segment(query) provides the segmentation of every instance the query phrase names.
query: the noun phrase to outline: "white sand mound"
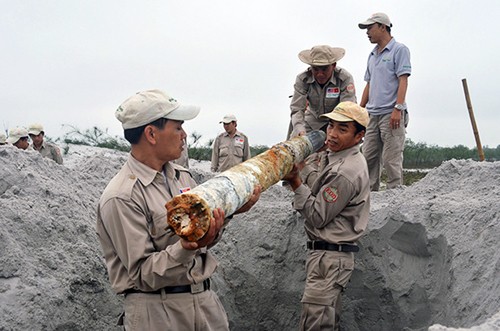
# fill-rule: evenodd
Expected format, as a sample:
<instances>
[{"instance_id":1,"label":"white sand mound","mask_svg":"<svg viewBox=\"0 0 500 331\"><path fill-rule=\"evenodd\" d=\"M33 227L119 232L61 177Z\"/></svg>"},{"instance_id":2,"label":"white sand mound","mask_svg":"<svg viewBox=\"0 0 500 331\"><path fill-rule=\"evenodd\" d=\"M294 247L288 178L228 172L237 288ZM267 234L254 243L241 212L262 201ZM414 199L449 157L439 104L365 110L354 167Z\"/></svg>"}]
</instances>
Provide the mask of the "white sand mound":
<instances>
[{"instance_id":1,"label":"white sand mound","mask_svg":"<svg viewBox=\"0 0 500 331\"><path fill-rule=\"evenodd\" d=\"M500 261L499 257L500 219L500 162L488 163L452 160L433 170L422 180L411 187L372 194L372 207L369 231L361 242L362 250L356 257L356 270L345 294L342 323L345 330L456 330L451 327L471 328L462 330L500 330ZM0 330L115 330L114 323L121 310L121 299L110 290L100 248L95 233L95 206L106 184L126 160L127 154L110 150L71 145L62 166L40 156L37 152L21 151L8 146L0 148L0 245ZM221 264L212 282L228 313L232 330L290 330L296 328L300 311L300 301L305 277L304 264L306 255L303 219L291 209L292 193L277 184L262 194L262 198L250 212L234 217L221 242L213 248ZM202 182L212 176L207 162L192 161L191 167L196 179Z\"/></svg>"}]
</instances>

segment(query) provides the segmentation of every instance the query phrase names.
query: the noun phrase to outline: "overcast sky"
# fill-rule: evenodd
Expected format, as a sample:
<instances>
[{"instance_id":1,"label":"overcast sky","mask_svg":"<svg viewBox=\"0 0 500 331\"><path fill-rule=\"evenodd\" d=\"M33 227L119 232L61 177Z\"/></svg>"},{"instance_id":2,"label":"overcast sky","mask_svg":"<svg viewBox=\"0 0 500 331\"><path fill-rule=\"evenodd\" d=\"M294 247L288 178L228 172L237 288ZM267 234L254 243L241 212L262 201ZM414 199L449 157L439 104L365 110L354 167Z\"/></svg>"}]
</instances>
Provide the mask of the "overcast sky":
<instances>
[{"instance_id":1,"label":"overcast sky","mask_svg":"<svg viewBox=\"0 0 500 331\"><path fill-rule=\"evenodd\" d=\"M83 130L96 126L108 130L113 135L122 135L121 125L113 114L121 102L137 91L155 88L163 89L182 103L200 105L202 110L199 116L184 126L188 134L195 131L207 141L223 130L220 120L225 113L234 113L238 119L238 129L248 135L251 145L271 145L285 140L289 119L289 104L296 75L308 67L296 57L300 51L321 44L346 48L346 56L337 63L353 75L359 102L365 83L363 79L368 55L374 46L356 25L378 10L387 13L393 24L392 35L411 49L412 70L407 96L410 118L407 137L414 141L441 146L476 146L463 90L462 78L467 80L482 144L491 147L500 146L500 90L496 81L500 73L498 54L500 47L499 27L500 7L498 0L482 1L449 0L389 1L360 0L352 1L296 0L192 0L175 1L161 0L121 1L91 0L29 0L1 1L0 28L2 45L0 54L1 72L1 108L0 125L3 129L38 122L45 126L46 135L56 138L68 131L67 123Z\"/></svg>"}]
</instances>

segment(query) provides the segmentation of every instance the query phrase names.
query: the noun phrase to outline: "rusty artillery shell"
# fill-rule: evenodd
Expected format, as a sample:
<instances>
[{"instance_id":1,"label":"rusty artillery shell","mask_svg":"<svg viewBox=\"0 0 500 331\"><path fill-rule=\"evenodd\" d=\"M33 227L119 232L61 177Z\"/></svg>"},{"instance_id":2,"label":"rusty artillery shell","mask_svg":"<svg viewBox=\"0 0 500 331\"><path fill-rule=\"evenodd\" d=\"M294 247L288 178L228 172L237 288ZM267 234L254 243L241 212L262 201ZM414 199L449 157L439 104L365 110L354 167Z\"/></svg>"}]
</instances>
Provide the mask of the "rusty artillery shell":
<instances>
[{"instance_id":1,"label":"rusty artillery shell","mask_svg":"<svg viewBox=\"0 0 500 331\"><path fill-rule=\"evenodd\" d=\"M312 131L305 136L297 137L275 145L266 151L221 173L191 190L175 197L166 203L167 215L167 222L174 230L176 234L190 241L196 241L202 238L208 230L212 216L212 209L219 208L224 210L226 217L231 215L249 200L256 185L261 185L262 192L280 180L292 170L294 164L300 162L323 146L325 139L325 133L321 131Z\"/></svg>"}]
</instances>

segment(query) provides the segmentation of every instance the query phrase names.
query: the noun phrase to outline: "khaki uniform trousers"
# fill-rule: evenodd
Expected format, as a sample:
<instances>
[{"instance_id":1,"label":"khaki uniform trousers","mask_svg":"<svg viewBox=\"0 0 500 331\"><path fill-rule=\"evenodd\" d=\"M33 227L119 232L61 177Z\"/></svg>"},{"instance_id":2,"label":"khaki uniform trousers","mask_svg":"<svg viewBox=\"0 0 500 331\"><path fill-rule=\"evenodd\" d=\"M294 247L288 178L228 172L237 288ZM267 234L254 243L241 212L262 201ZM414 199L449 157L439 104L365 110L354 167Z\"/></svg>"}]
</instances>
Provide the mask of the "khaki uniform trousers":
<instances>
[{"instance_id":1,"label":"khaki uniform trousers","mask_svg":"<svg viewBox=\"0 0 500 331\"><path fill-rule=\"evenodd\" d=\"M354 270L354 253L317 250L312 250L309 254L306 263L306 271L307 275L304 293L302 300L302 309L299 327L299 331L339 330L338 324L340 317L340 297L348 282Z\"/></svg>"},{"instance_id":2,"label":"khaki uniform trousers","mask_svg":"<svg viewBox=\"0 0 500 331\"><path fill-rule=\"evenodd\" d=\"M408 122L408 115L406 111L402 111L402 117L401 122L406 124L394 130L390 128L390 122L391 114L381 115L370 115L370 121L367 128L362 148L362 152L366 159L368 167L369 173L371 191L378 191L380 188L380 178L383 166L387 173L387 188L390 189L397 187L403 184L403 154L405 141L406 129Z\"/></svg>"},{"instance_id":3,"label":"khaki uniform trousers","mask_svg":"<svg viewBox=\"0 0 500 331\"><path fill-rule=\"evenodd\" d=\"M161 294L133 293L125 295L124 306L125 314L123 322L125 330L157 331L155 330L210 331L229 330L227 315L216 293L210 290L195 294L187 293L165 294L163 290Z\"/></svg>"}]
</instances>

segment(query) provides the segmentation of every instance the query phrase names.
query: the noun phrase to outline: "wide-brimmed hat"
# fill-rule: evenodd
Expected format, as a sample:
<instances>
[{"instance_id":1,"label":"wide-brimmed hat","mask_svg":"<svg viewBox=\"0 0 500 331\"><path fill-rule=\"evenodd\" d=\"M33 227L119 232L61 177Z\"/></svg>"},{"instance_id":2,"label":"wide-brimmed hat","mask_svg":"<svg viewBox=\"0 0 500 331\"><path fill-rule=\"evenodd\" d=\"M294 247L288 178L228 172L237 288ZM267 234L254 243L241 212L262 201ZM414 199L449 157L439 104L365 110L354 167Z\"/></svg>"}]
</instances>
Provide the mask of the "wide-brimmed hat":
<instances>
[{"instance_id":1,"label":"wide-brimmed hat","mask_svg":"<svg viewBox=\"0 0 500 331\"><path fill-rule=\"evenodd\" d=\"M33 123L35 124L31 124L28 128L28 134L37 135L38 135L45 130L44 129L42 125L38 123Z\"/></svg>"},{"instance_id":2,"label":"wide-brimmed hat","mask_svg":"<svg viewBox=\"0 0 500 331\"><path fill-rule=\"evenodd\" d=\"M332 64L338 61L344 57L345 53L345 49L336 47L331 47L327 45L319 45L315 46L308 50L304 50L299 53L298 56L301 61L307 64L314 66L323 66Z\"/></svg>"},{"instance_id":3,"label":"wide-brimmed hat","mask_svg":"<svg viewBox=\"0 0 500 331\"><path fill-rule=\"evenodd\" d=\"M354 121L358 123L366 128L369 122L369 117L368 113L366 109L353 102L349 101L345 101L340 103L336 106L332 112L325 114L320 115L320 117L327 118L339 122L347 122Z\"/></svg>"},{"instance_id":4,"label":"wide-brimmed hat","mask_svg":"<svg viewBox=\"0 0 500 331\"><path fill-rule=\"evenodd\" d=\"M28 138L28 132L25 128L21 127L14 127L16 128L9 129L9 132L7 140L8 143L13 144L17 143L21 138Z\"/></svg>"},{"instance_id":5,"label":"wide-brimmed hat","mask_svg":"<svg viewBox=\"0 0 500 331\"><path fill-rule=\"evenodd\" d=\"M115 112L115 116L122 124L123 129L128 129L140 127L148 124L160 118L164 118L181 121L189 120L194 118L200 113L200 107L180 104L177 100L171 97L161 90L146 90L148 91L139 92L129 98L122 103Z\"/></svg>"},{"instance_id":6,"label":"wide-brimmed hat","mask_svg":"<svg viewBox=\"0 0 500 331\"><path fill-rule=\"evenodd\" d=\"M235 116L236 115L230 114L228 114L223 117L223 119L219 122L221 123L225 123L225 124L233 122L233 121L236 122L237 120Z\"/></svg>"},{"instance_id":7,"label":"wide-brimmed hat","mask_svg":"<svg viewBox=\"0 0 500 331\"><path fill-rule=\"evenodd\" d=\"M384 13L378 12L380 13L375 13L370 16L367 20L358 24L359 29L365 29L372 25L376 23L379 23L385 25L392 28L392 24L388 16Z\"/></svg>"}]
</instances>

